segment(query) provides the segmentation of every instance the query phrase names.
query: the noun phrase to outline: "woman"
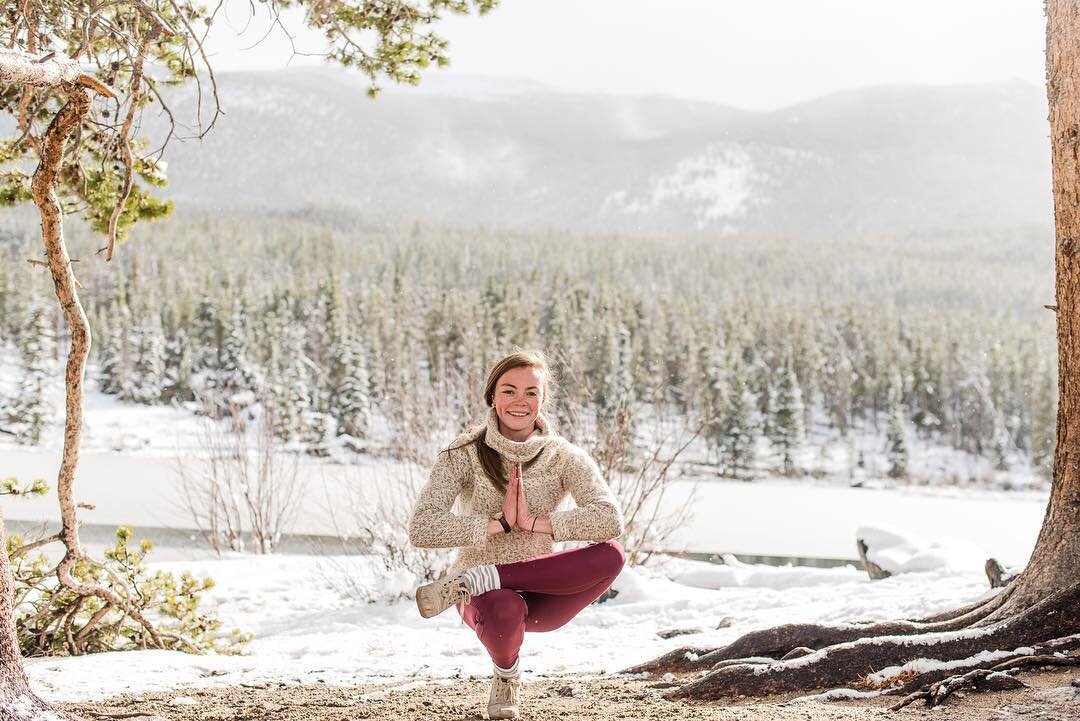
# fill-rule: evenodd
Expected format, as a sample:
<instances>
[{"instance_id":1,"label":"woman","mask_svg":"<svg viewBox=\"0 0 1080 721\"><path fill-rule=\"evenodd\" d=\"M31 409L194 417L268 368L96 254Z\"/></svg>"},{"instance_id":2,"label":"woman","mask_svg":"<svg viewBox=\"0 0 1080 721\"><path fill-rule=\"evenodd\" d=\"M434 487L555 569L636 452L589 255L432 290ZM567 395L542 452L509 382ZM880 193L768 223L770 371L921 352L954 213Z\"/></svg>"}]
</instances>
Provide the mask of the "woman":
<instances>
[{"instance_id":1,"label":"woman","mask_svg":"<svg viewBox=\"0 0 1080 721\"><path fill-rule=\"evenodd\" d=\"M489 408L485 425L465 432L438 455L427 484L422 489L409 524L411 544L422 548L462 547L446 577L416 589L417 604L423 617L432 617L454 605L488 651L495 665L488 707L489 719L518 718L520 697L519 649L526 631L540 632L558 629L601 595L612 583L626 561L624 551L615 538L623 533L623 518L617 502L588 453L554 433L542 411L547 399L551 373L541 353L518 351L497 362L488 375L483 395ZM602 541L603 543L552 553L553 541ZM574 497L577 508L555 511L568 492ZM464 511L457 515L450 510L460 497Z\"/></svg>"}]
</instances>

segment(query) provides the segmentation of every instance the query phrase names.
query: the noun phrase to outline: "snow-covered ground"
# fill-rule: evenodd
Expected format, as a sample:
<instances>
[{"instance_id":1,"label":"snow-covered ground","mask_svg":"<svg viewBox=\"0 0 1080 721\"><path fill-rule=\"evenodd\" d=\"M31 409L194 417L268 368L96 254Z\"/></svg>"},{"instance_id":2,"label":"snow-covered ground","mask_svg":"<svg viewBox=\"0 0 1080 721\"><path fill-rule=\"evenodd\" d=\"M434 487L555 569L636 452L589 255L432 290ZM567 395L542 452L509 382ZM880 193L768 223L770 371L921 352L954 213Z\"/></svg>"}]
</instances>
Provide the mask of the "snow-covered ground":
<instances>
[{"instance_id":1,"label":"snow-covered ground","mask_svg":"<svg viewBox=\"0 0 1080 721\"><path fill-rule=\"evenodd\" d=\"M373 559L283 556L275 557L236 557L225 560L162 565L173 569L188 568L216 579L209 601L225 622L225 628L238 627L256 636L243 655L194 656L178 652L146 651L29 660L26 667L35 689L52 700L102 698L119 692L264 682L345 684L418 678L440 679L490 674L490 661L471 628L463 625L453 608L432 620L421 619L412 599L362 604L342 594L333 578L348 568L390 591L408 591L413 580L404 574L387 574ZM831 621L917 616L991 594L981 569L942 568L872 582L852 566L824 569L746 565L723 565L664 558L644 568L624 569L614 586L620 593L612 600L586 608L567 626L551 633L526 634L521 661L526 674L611 673L682 645L720 645L751 629L781 623L818 620ZM698 633L663 640L656 633L674 629L699 629Z\"/></svg>"}]
</instances>

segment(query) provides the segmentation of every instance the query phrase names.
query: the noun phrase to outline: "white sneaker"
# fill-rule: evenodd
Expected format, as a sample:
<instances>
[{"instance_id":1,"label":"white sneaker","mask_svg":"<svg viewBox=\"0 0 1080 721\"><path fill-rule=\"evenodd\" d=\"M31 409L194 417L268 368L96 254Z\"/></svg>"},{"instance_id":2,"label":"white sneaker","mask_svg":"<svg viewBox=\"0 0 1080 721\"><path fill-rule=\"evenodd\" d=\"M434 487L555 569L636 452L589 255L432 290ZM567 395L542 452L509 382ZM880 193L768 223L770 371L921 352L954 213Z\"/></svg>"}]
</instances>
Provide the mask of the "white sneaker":
<instances>
[{"instance_id":1,"label":"white sneaker","mask_svg":"<svg viewBox=\"0 0 1080 721\"><path fill-rule=\"evenodd\" d=\"M462 574L458 573L443 578L419 587L416 592L416 601L420 614L425 618L430 618L441 613L453 605L471 603L472 596Z\"/></svg>"},{"instance_id":2,"label":"white sneaker","mask_svg":"<svg viewBox=\"0 0 1080 721\"><path fill-rule=\"evenodd\" d=\"M508 678L495 674L493 676L488 706L488 719L519 719L519 706L521 695L520 673Z\"/></svg>"}]
</instances>

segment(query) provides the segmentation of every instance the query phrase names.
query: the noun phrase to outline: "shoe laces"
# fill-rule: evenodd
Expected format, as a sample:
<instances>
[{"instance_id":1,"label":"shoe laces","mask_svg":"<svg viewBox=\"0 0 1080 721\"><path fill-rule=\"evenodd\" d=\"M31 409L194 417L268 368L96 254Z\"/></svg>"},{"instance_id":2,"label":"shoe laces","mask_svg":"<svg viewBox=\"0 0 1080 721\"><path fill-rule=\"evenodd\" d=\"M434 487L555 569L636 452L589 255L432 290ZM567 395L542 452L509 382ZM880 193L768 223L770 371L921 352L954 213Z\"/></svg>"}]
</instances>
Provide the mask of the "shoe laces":
<instances>
[{"instance_id":1,"label":"shoe laces","mask_svg":"<svg viewBox=\"0 0 1080 721\"><path fill-rule=\"evenodd\" d=\"M449 583L444 588L444 592L452 603L455 605L461 604L463 614L464 605L468 605L471 601L473 597L466 584L463 578L459 577ZM461 622L464 623L464 617Z\"/></svg>"},{"instance_id":2,"label":"shoe laces","mask_svg":"<svg viewBox=\"0 0 1080 721\"><path fill-rule=\"evenodd\" d=\"M494 698L495 696L495 702L502 703L516 704L520 682L519 677L513 677L509 678L495 675L496 680Z\"/></svg>"}]
</instances>

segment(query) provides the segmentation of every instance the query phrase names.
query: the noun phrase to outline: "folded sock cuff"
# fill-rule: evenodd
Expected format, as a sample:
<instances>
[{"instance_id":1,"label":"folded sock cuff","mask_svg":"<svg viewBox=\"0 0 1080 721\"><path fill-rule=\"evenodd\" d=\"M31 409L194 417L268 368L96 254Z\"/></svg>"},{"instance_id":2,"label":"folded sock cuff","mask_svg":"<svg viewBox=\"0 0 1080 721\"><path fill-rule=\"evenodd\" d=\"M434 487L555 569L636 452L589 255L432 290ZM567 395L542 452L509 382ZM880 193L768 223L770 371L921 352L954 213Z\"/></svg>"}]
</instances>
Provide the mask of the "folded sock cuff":
<instances>
[{"instance_id":1,"label":"folded sock cuff","mask_svg":"<svg viewBox=\"0 0 1080 721\"><path fill-rule=\"evenodd\" d=\"M515 676L519 673L520 667L520 657L518 657L509 669L504 669L495 664L494 665L494 670L496 674L502 677L510 677Z\"/></svg>"}]
</instances>

